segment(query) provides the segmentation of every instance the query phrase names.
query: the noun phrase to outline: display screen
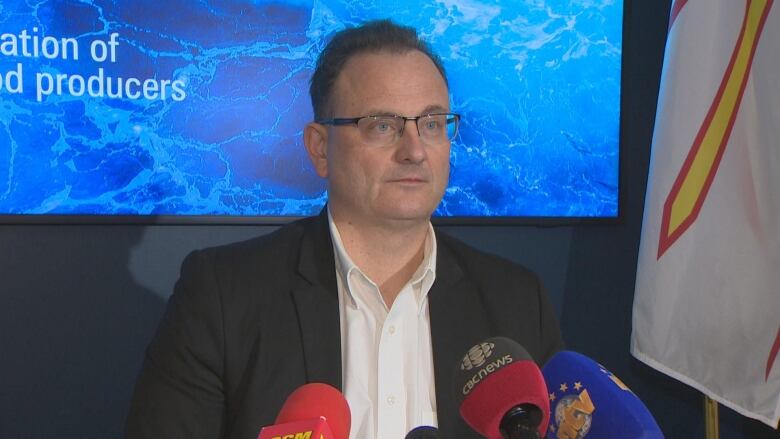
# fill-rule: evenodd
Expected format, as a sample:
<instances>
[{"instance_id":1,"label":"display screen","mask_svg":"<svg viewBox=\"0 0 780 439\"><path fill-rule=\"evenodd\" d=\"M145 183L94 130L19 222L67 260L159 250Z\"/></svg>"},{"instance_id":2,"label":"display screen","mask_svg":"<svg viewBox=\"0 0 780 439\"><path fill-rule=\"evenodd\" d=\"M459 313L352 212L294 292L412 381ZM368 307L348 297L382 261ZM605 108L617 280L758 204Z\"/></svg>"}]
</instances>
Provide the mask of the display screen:
<instances>
[{"instance_id":1,"label":"display screen","mask_svg":"<svg viewBox=\"0 0 780 439\"><path fill-rule=\"evenodd\" d=\"M0 5L0 217L6 220L65 215L106 219L130 216L165 218L283 219L317 214L327 200L326 183L313 172L302 143L303 127L313 119L308 88L316 58L333 33L371 19L390 18L400 24L413 26L443 60L449 80L452 110L462 115L459 134L452 143L450 183L435 215L459 218L615 218L618 213L618 186L622 1L479 1L475 0L389 1L112 0L4 1Z\"/></svg>"}]
</instances>

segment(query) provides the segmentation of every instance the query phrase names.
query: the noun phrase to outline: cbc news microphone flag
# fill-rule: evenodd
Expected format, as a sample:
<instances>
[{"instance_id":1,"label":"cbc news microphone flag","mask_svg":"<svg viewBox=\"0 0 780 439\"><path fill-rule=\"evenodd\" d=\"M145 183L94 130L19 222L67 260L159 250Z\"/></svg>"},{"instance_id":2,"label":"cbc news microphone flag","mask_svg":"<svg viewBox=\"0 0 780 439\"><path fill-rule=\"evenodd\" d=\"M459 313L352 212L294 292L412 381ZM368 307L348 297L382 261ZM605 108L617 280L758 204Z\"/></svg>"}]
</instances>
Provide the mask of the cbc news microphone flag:
<instances>
[{"instance_id":1,"label":"cbc news microphone flag","mask_svg":"<svg viewBox=\"0 0 780 439\"><path fill-rule=\"evenodd\" d=\"M780 189L780 4L771 0L675 0L672 9L653 140L633 310L632 355L650 366L693 387L727 407L776 428L780 415Z\"/></svg>"}]
</instances>

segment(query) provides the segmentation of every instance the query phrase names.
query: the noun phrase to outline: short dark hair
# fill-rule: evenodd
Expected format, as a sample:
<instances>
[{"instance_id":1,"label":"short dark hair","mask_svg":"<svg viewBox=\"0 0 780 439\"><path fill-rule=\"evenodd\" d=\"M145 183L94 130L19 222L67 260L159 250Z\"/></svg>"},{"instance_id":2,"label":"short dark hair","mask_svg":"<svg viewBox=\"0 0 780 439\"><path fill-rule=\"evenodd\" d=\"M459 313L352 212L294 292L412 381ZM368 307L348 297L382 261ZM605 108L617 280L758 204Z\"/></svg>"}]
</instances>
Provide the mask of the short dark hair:
<instances>
[{"instance_id":1,"label":"short dark hair","mask_svg":"<svg viewBox=\"0 0 780 439\"><path fill-rule=\"evenodd\" d=\"M355 55L388 51L401 54L410 51L417 50L429 57L442 76L446 84L448 84L446 74L440 58L434 53L426 42L420 40L414 28L399 25L389 20L378 20L367 22L357 27L345 29L335 34L321 53L317 61L315 70L310 81L310 94L315 120L320 120L330 117L330 100L334 83L349 59Z\"/></svg>"}]
</instances>

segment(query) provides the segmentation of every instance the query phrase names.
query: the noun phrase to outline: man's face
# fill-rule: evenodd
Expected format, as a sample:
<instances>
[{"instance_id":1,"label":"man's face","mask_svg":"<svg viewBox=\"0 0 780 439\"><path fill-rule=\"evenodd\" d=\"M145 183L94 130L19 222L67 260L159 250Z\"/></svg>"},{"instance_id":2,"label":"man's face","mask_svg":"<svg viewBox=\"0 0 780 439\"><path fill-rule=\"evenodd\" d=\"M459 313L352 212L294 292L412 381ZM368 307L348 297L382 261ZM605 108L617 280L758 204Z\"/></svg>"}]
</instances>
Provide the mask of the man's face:
<instances>
[{"instance_id":1,"label":"man's face","mask_svg":"<svg viewBox=\"0 0 780 439\"><path fill-rule=\"evenodd\" d=\"M312 160L319 175L329 180L329 205L336 220L345 220L371 225L399 225L428 220L440 201L448 182L450 141L435 145L422 144L414 121L407 121L402 135L397 142L388 146L374 146L365 144L356 125L318 127L317 131L324 149L324 156L317 158L312 155ZM430 59L418 50L401 54L385 52L357 55L348 61L336 81L330 101L333 118L347 118L383 114L410 116L449 111L448 91L443 78ZM311 155L310 138L307 134L307 144Z\"/></svg>"}]
</instances>

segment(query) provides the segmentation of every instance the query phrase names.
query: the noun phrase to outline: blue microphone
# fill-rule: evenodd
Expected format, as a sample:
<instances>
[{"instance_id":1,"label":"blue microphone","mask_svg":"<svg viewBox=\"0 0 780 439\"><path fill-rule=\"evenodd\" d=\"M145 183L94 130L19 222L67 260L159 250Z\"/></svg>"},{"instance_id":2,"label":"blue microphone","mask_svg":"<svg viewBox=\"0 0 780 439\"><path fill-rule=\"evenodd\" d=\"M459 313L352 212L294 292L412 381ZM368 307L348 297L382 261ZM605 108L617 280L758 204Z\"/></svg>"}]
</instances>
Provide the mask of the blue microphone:
<instances>
[{"instance_id":1,"label":"blue microphone","mask_svg":"<svg viewBox=\"0 0 780 439\"><path fill-rule=\"evenodd\" d=\"M441 437L437 428L430 426L418 426L407 433L404 439L440 439Z\"/></svg>"},{"instance_id":2,"label":"blue microphone","mask_svg":"<svg viewBox=\"0 0 780 439\"><path fill-rule=\"evenodd\" d=\"M621 381L609 371L588 357L572 351L561 351L554 355L543 367L542 372L549 392L551 416L547 435L547 439L580 439L584 438L603 439L663 439L663 434L647 408L635 394Z\"/></svg>"}]
</instances>

